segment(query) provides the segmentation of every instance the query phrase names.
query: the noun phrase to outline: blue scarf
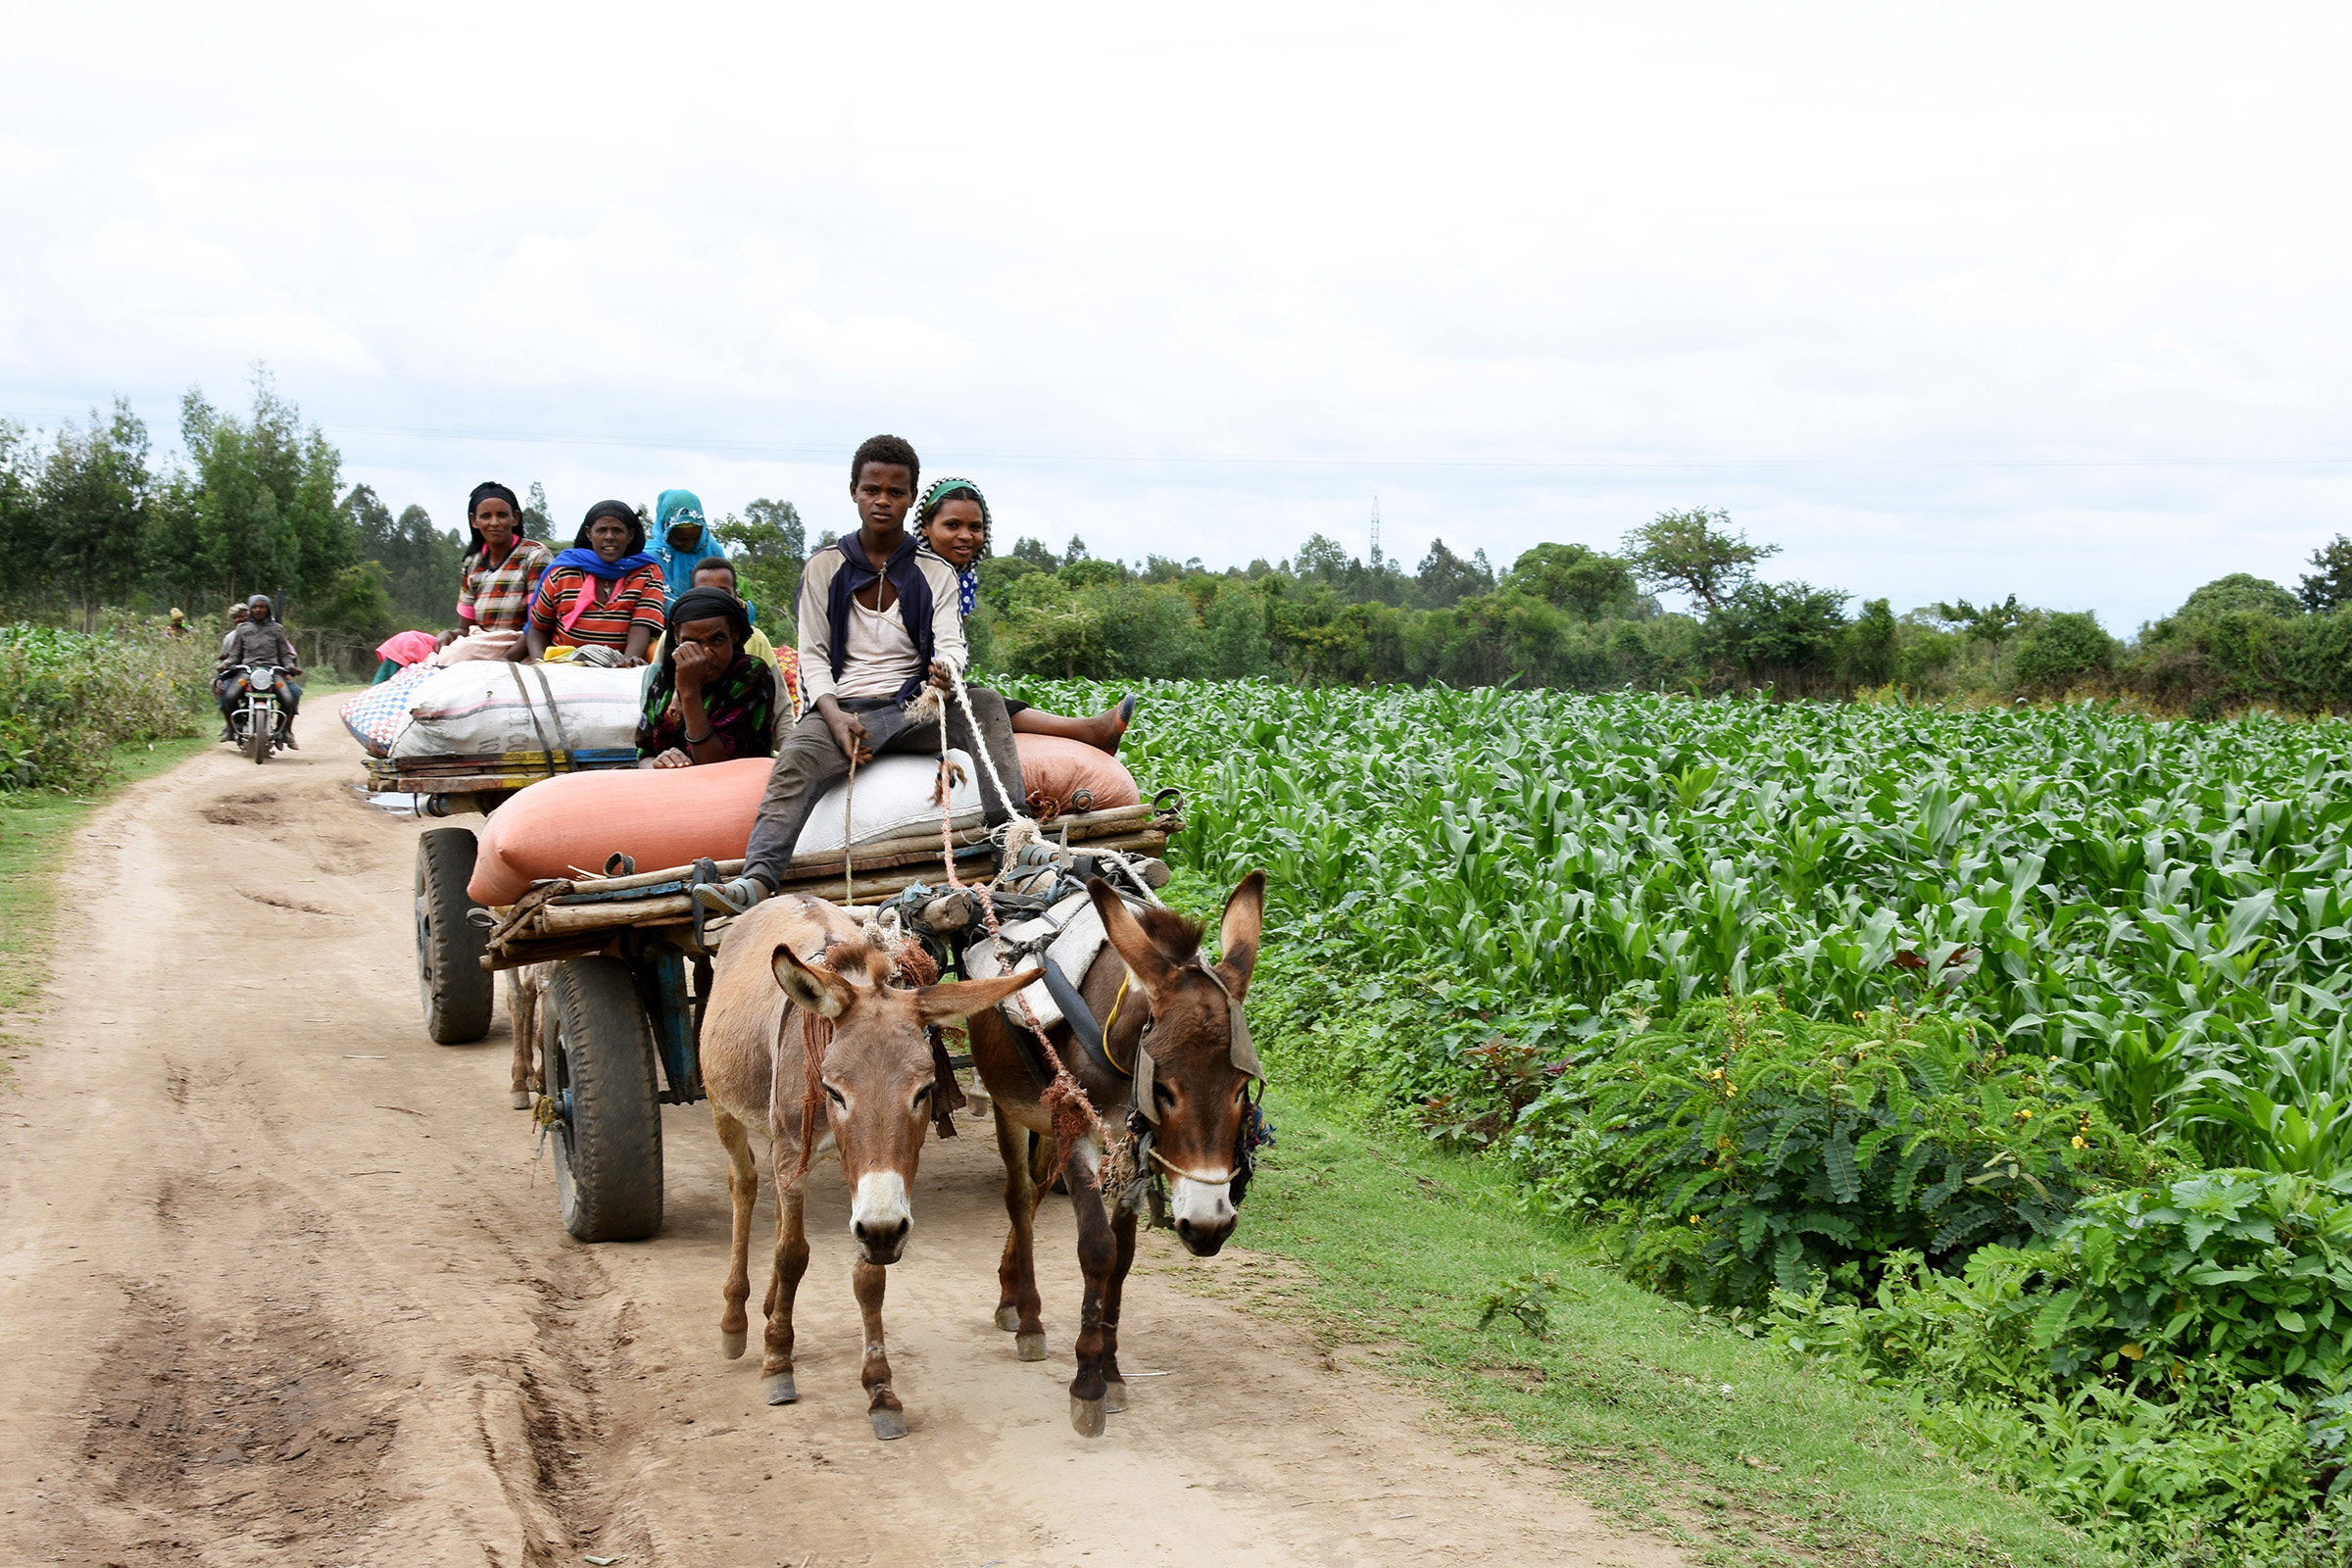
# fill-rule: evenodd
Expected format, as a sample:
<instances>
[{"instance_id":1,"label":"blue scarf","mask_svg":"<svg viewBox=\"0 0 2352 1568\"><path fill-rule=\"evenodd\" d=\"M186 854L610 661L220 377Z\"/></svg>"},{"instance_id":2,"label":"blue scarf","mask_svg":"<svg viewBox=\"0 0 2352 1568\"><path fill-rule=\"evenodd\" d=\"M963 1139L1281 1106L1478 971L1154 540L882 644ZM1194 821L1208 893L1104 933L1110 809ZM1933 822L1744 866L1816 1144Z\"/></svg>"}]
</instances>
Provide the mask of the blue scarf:
<instances>
[{"instance_id":1,"label":"blue scarf","mask_svg":"<svg viewBox=\"0 0 2352 1568\"><path fill-rule=\"evenodd\" d=\"M564 550L554 558L553 567L570 566L577 567L594 576L608 580L617 579L645 566L658 564L652 555L641 553L621 557L609 563L594 549L574 547Z\"/></svg>"},{"instance_id":2,"label":"blue scarf","mask_svg":"<svg viewBox=\"0 0 2352 1568\"><path fill-rule=\"evenodd\" d=\"M958 592L959 613L968 620L975 607L978 584L977 570L975 565L966 568L958 573Z\"/></svg>"},{"instance_id":3,"label":"blue scarf","mask_svg":"<svg viewBox=\"0 0 2352 1568\"><path fill-rule=\"evenodd\" d=\"M836 683L844 671L852 596L869 584L886 577L898 594L896 607L919 655L920 667L900 690L895 699L903 708L929 680L929 668L934 660L933 602L929 581L914 558L923 547L918 537L909 532L888 561L879 568L869 563L855 533L842 537L834 546L845 562L830 583L827 609L831 643L829 665Z\"/></svg>"}]
</instances>

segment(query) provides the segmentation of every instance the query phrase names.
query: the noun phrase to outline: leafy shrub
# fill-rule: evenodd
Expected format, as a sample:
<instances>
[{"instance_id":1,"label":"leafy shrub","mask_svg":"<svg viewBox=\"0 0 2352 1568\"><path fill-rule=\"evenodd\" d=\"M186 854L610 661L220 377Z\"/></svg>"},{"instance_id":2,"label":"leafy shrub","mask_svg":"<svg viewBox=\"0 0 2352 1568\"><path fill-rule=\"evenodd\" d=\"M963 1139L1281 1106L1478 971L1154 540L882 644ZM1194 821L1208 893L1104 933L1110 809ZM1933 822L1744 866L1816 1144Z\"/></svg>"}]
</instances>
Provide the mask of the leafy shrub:
<instances>
[{"instance_id":1,"label":"leafy shrub","mask_svg":"<svg viewBox=\"0 0 2352 1568\"><path fill-rule=\"evenodd\" d=\"M83 788L102 777L110 751L118 744L187 735L208 698L214 647L202 631L177 639L164 637L160 621L123 619L96 635L24 624L0 626L0 791Z\"/></svg>"},{"instance_id":2,"label":"leafy shrub","mask_svg":"<svg viewBox=\"0 0 2352 1568\"><path fill-rule=\"evenodd\" d=\"M2301 1530L2309 1510L2340 1494L2346 1397L2338 1393L2352 1369L2352 1206L2341 1188L2299 1176L2223 1169L2087 1199L2045 1248L1979 1250L1959 1276L1933 1272L1915 1251L1891 1257L1869 1304L1831 1301L1824 1291L1777 1295L1769 1330L1788 1349L1908 1393L1924 1429L1969 1457L2039 1491L2127 1545L2174 1544L2194 1537L2231 1544L2226 1560L2262 1557Z\"/></svg>"},{"instance_id":3,"label":"leafy shrub","mask_svg":"<svg viewBox=\"0 0 2352 1568\"><path fill-rule=\"evenodd\" d=\"M2106 675L2113 663L2117 645L2091 612L2053 612L2021 641L2014 666L2017 684L2026 691L2051 695L2060 694Z\"/></svg>"},{"instance_id":4,"label":"leafy shrub","mask_svg":"<svg viewBox=\"0 0 2352 1568\"><path fill-rule=\"evenodd\" d=\"M2009 1056L1964 1022L1883 1011L1852 1026L1813 1021L1762 997L1691 1004L1662 1033L1631 1033L1561 1080L1520 1117L1511 1154L1538 1186L1607 1223L1633 1274L1697 1301L1760 1305L1772 1285L1798 1293L1821 1281L1846 1293L1868 1289L1891 1253L1907 1250L1955 1265L1976 1248L2050 1236L2090 1190L2147 1174L2149 1153L2116 1130L2101 1107L2039 1058Z\"/></svg>"}]
</instances>

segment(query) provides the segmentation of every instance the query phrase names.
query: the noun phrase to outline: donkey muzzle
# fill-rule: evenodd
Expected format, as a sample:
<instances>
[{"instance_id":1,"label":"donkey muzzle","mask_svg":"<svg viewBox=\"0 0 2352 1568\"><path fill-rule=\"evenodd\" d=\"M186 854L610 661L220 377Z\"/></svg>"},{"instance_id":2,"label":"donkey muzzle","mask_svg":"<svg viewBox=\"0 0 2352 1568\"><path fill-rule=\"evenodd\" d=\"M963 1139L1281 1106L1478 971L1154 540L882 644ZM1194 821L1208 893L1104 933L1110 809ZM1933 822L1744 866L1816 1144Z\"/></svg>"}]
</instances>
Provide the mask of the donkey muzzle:
<instances>
[{"instance_id":1,"label":"donkey muzzle","mask_svg":"<svg viewBox=\"0 0 2352 1568\"><path fill-rule=\"evenodd\" d=\"M1216 1255L1237 1225L1238 1213L1231 1197L1231 1182L1209 1184L1179 1175L1171 1184L1171 1206L1176 1234L1192 1254L1204 1257Z\"/></svg>"},{"instance_id":2,"label":"donkey muzzle","mask_svg":"<svg viewBox=\"0 0 2352 1568\"><path fill-rule=\"evenodd\" d=\"M852 1201L851 1228L861 1261L872 1264L889 1264L900 1259L911 1229L911 1211L905 1180L896 1173L876 1172L859 1177Z\"/></svg>"}]
</instances>

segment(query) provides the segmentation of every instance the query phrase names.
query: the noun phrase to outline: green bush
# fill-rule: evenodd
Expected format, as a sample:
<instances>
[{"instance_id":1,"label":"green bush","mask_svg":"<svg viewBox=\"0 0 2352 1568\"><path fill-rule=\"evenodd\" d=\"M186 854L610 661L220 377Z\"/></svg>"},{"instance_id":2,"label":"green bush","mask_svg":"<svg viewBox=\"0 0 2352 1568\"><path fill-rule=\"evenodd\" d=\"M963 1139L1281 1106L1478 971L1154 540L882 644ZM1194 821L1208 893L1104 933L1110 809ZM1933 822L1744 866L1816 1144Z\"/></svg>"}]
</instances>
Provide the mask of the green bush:
<instances>
[{"instance_id":1,"label":"green bush","mask_svg":"<svg viewBox=\"0 0 2352 1568\"><path fill-rule=\"evenodd\" d=\"M1850 1025L1810 1020L1764 997L1693 1004L1666 1031L1628 1034L1560 1079L1519 1116L1510 1154L1539 1191L1603 1221L1633 1275L1696 1301L1760 1306L1773 1286L1798 1294L1820 1283L1846 1294L1870 1289L1891 1253L1914 1250L1954 1266L1976 1248L2051 1236L2089 1191L2147 1174L2150 1154L2116 1129L2096 1102L2037 1057L2008 1055L1976 1026L1936 1016L1910 1018L1886 1009Z\"/></svg>"},{"instance_id":2,"label":"green bush","mask_svg":"<svg viewBox=\"0 0 2352 1568\"><path fill-rule=\"evenodd\" d=\"M0 791L84 789L103 775L109 754L119 744L188 735L209 698L215 649L202 631L175 639L164 636L162 621L122 618L95 635L24 623L0 626Z\"/></svg>"},{"instance_id":3,"label":"green bush","mask_svg":"<svg viewBox=\"0 0 2352 1568\"><path fill-rule=\"evenodd\" d=\"M2299 1176L2223 1169L2087 1199L2045 1248L1980 1250L1958 1277L1930 1270L1916 1251L1891 1256L1869 1303L1832 1301L1825 1291L1777 1295L1769 1332L1790 1350L1907 1393L1924 1430L1976 1462L2034 1488L2125 1546L2178 1547L2193 1539L2225 1547L2221 1560L2270 1561L2311 1531L2311 1510L2338 1499L2346 1421L2342 1389L2352 1368L2352 1206L2339 1187Z\"/></svg>"},{"instance_id":4,"label":"green bush","mask_svg":"<svg viewBox=\"0 0 2352 1568\"><path fill-rule=\"evenodd\" d=\"M2017 654L2013 672L2020 689L2046 695L2059 695L2106 676L2113 664L2117 645L2091 612L2055 612L2023 638Z\"/></svg>"}]
</instances>

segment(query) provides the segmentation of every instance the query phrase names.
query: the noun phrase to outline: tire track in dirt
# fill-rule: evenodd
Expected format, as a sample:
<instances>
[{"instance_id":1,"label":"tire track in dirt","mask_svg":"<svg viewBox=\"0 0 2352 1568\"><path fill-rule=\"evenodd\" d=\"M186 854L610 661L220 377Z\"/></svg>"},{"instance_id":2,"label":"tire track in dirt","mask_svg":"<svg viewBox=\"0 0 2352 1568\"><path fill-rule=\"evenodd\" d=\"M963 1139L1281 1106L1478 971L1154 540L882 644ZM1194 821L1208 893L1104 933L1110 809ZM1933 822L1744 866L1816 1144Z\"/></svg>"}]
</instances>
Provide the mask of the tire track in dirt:
<instances>
[{"instance_id":1,"label":"tire track in dirt","mask_svg":"<svg viewBox=\"0 0 2352 1568\"><path fill-rule=\"evenodd\" d=\"M991 1321L1003 1213L993 1143L981 1121L925 1152L908 1259L891 1271L887 1322L911 1437L876 1445L865 1422L840 1176L821 1165L808 1178L813 1262L800 1297L801 1405L762 1405L755 1357L725 1362L715 1345L728 1224L723 1164L702 1106L665 1111L667 1225L652 1244L585 1249L563 1235L525 1118L506 1108L507 1026L471 1048L430 1046L418 1031L409 873L417 829L356 801L357 756L322 710L303 720L307 746L259 769L222 752L133 789L95 817L74 848L53 983L36 1016L0 1022L38 1044L20 1060L0 1167L0 1359L16 1382L0 1410L0 1562L78 1564L552 1564L610 1554L637 1564L1076 1564L1521 1562L1665 1564L1680 1559L1660 1543L1611 1532L1534 1461L1436 1426L1423 1405L1291 1327L1173 1288L1170 1273L1270 1271L1245 1250L1201 1263L1152 1237L1122 1313L1134 1406L1092 1444L1068 1431L1065 1389L1078 1291L1066 1207L1040 1216L1051 1360L1020 1364Z\"/></svg>"}]
</instances>

